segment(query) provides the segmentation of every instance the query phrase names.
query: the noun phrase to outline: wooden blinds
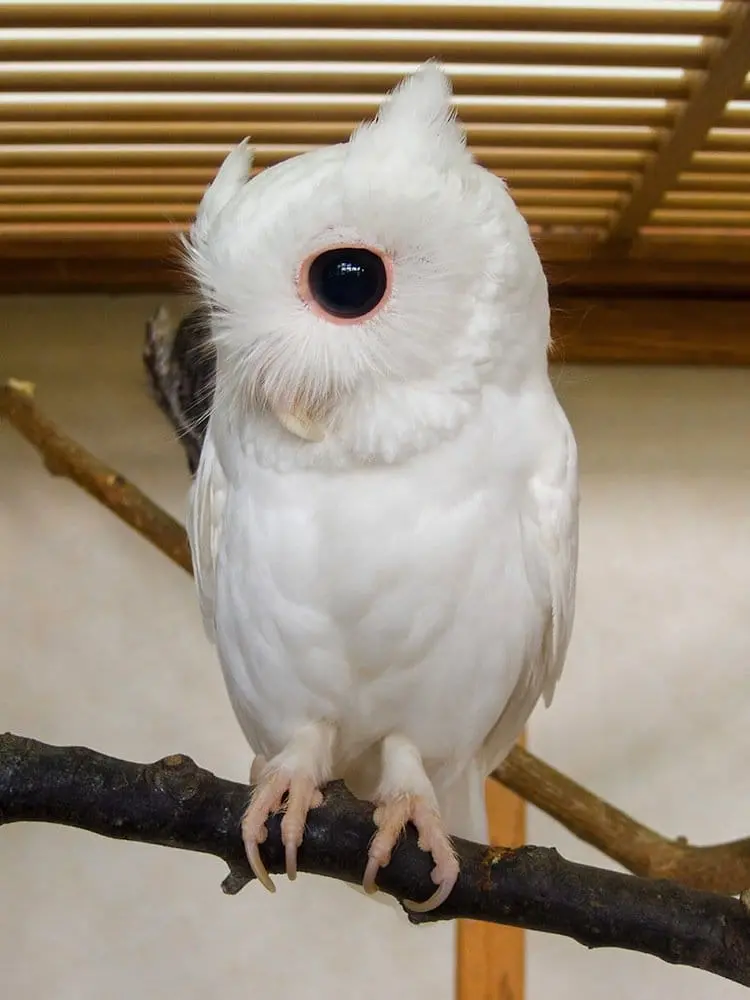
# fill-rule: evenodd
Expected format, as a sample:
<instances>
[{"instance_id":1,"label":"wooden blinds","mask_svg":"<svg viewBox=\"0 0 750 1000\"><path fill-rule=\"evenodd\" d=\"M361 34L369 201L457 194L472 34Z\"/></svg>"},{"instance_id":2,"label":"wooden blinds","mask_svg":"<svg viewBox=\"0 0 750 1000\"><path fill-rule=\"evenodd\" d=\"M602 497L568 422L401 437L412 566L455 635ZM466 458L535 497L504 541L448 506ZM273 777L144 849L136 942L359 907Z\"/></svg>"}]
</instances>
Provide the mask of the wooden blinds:
<instances>
[{"instance_id":1,"label":"wooden blinds","mask_svg":"<svg viewBox=\"0 0 750 1000\"><path fill-rule=\"evenodd\" d=\"M343 140L360 118L373 114L384 92L425 58L441 57L453 78L457 106L477 159L508 179L516 200L551 257L654 254L743 260L750 250L750 4L675 0L574 2L369 2L231 2L194 0L102 2L0 2L0 243L26 249L53 241L93 241L117 256L117 244L163 246L189 222L201 193L229 148L249 133L260 168L319 145Z\"/></svg>"}]
</instances>

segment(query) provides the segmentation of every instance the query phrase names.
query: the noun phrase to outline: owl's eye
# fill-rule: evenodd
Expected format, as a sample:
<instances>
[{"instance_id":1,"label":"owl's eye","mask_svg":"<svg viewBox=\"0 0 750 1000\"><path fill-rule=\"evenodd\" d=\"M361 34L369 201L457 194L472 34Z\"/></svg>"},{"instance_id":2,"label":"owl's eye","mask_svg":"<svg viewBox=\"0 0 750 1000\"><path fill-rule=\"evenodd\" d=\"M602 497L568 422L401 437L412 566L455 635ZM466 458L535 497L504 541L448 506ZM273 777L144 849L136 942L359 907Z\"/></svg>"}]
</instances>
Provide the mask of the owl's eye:
<instances>
[{"instance_id":1,"label":"owl's eye","mask_svg":"<svg viewBox=\"0 0 750 1000\"><path fill-rule=\"evenodd\" d=\"M317 306L319 311L331 318L342 321L361 319L374 312L386 296L389 285L389 275L386 263L382 255L364 247L336 247L324 251L311 258L305 269L304 280L306 298Z\"/></svg>"}]
</instances>

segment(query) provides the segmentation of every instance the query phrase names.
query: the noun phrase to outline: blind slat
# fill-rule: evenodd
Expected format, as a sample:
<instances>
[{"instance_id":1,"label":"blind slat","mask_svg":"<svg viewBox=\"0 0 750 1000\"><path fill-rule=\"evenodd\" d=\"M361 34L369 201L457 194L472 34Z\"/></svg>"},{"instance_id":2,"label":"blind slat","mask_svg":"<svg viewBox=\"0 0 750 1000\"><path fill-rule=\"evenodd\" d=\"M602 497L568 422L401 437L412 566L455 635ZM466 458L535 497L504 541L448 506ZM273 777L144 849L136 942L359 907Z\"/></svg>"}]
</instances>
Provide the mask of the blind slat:
<instances>
[{"instance_id":1,"label":"blind slat","mask_svg":"<svg viewBox=\"0 0 750 1000\"><path fill-rule=\"evenodd\" d=\"M291 157L347 138L359 122L374 115L384 94L427 59L440 58L452 79L455 106L466 128L468 144L479 163L505 178L536 239L551 239L558 253L569 239L575 254L590 255L598 243L615 240L653 174L663 168L667 151L700 105L700 94L723 79L719 52L732 54L734 75L713 103L710 123L695 129L692 160L682 157L630 229L635 241L696 240L699 233L740 247L750 231L750 76L741 87L745 5L727 4L715 9L654 3L648 8L542 0L535 3L429 0L354 3L350 0L217 0L81 2L77 0L0 1L0 257L10 245L40 248L47 241L102 241L117 256L130 241L166 245L189 225L201 196L227 151L247 135L255 149L254 174ZM739 89L720 113L730 89Z\"/></svg>"},{"instance_id":2,"label":"blind slat","mask_svg":"<svg viewBox=\"0 0 750 1000\"><path fill-rule=\"evenodd\" d=\"M723 152L701 151L693 155L691 163L691 169L704 169L710 172L740 173L750 171L750 152Z\"/></svg>"},{"instance_id":3,"label":"blind slat","mask_svg":"<svg viewBox=\"0 0 750 1000\"><path fill-rule=\"evenodd\" d=\"M64 94L16 93L0 95L0 121L30 122L53 119L59 122L100 120L117 121L193 122L209 118L213 121L297 121L352 122L374 117L380 104L377 95L273 94L198 95L209 99L197 100L192 94L155 95L149 100L139 93L109 93L104 102L84 93ZM597 101L597 97L579 105L572 99L539 98L535 101L508 95L498 98L475 99L458 96L453 103L464 124L539 124L641 126L669 126L682 108L681 102L644 99L643 103ZM726 117L721 124L750 123L750 114L737 111Z\"/></svg>"},{"instance_id":4,"label":"blind slat","mask_svg":"<svg viewBox=\"0 0 750 1000\"><path fill-rule=\"evenodd\" d=\"M16 167L49 165L70 166L102 165L118 169L125 165L142 166L148 165L205 166L217 168L231 147L206 145L183 146L131 145L82 145L69 147L50 145L19 145L0 145L0 166ZM478 163L493 168L518 167L555 169L576 167L582 169L610 168L615 169L642 167L648 154L635 150L591 149L513 148L478 146L472 150ZM255 148L254 163L259 167L277 163L291 156L310 151L314 146L304 144L286 145L258 144Z\"/></svg>"},{"instance_id":5,"label":"blind slat","mask_svg":"<svg viewBox=\"0 0 750 1000\"><path fill-rule=\"evenodd\" d=\"M196 206L192 203L125 202L121 203L70 203L66 202L19 204L0 201L0 222L20 221L129 221L162 222L189 224L194 216ZM520 207L528 222L543 223L557 222L575 225L594 224L605 224L611 220L612 212L608 208L592 206L531 205Z\"/></svg>"},{"instance_id":6,"label":"blind slat","mask_svg":"<svg viewBox=\"0 0 750 1000\"><path fill-rule=\"evenodd\" d=\"M195 208L204 193L205 185L154 184L108 185L59 183L55 184L0 184L0 204L19 203L23 205L64 203L89 205L128 203L174 205L183 203ZM520 205L603 207L614 208L622 203L624 195L616 190L559 190L544 188L510 186L511 192L516 203ZM721 199L720 195L707 195L709 199ZM692 204L687 197L685 204Z\"/></svg>"},{"instance_id":7,"label":"blind slat","mask_svg":"<svg viewBox=\"0 0 750 1000\"><path fill-rule=\"evenodd\" d=\"M371 92L383 95L417 67L417 63L398 66L387 64L366 64L233 63L228 62L170 66L166 64L111 63L102 65L60 63L0 63L0 92L112 91L143 90L158 92L194 91L213 92L263 91L280 93L310 90L331 93ZM620 75L613 69L610 75L565 74L564 67L549 66L532 68L528 73L519 74L518 67L498 67L478 68L459 64L445 66L452 78L454 92L458 95L478 95L686 98L690 92L690 75L674 70L653 71L633 76L625 67Z\"/></svg>"},{"instance_id":8,"label":"blind slat","mask_svg":"<svg viewBox=\"0 0 750 1000\"><path fill-rule=\"evenodd\" d=\"M94 166L3 166L0 161L0 184L132 184L198 184L204 188L212 180L215 171L209 166L130 166L117 163ZM636 180L636 174L625 170L579 169L546 169L509 167L502 170L502 176L511 184L526 187L569 189L614 190L628 192Z\"/></svg>"},{"instance_id":9,"label":"blind slat","mask_svg":"<svg viewBox=\"0 0 750 1000\"><path fill-rule=\"evenodd\" d=\"M692 170L681 174L677 181L677 188L682 189L712 191L750 191L750 172L740 173L714 173L709 170L702 172Z\"/></svg>"},{"instance_id":10,"label":"blind slat","mask_svg":"<svg viewBox=\"0 0 750 1000\"><path fill-rule=\"evenodd\" d=\"M216 60L336 62L420 62L434 58L451 63L473 63L584 66L705 68L709 60L705 48L685 45L614 43L600 40L599 45L568 41L493 39L490 34L472 35L398 38L383 32L380 38L358 37L344 34L315 37L306 32L296 36L278 30L275 37L252 36L215 38L197 33L192 37L179 36L157 38L119 37L101 38L92 33L71 38L58 35L36 38L0 36L0 61L60 60L65 61L109 60L170 60L178 72L180 60Z\"/></svg>"},{"instance_id":11,"label":"blind slat","mask_svg":"<svg viewBox=\"0 0 750 1000\"><path fill-rule=\"evenodd\" d=\"M175 266L179 265L179 237L186 232L186 224L167 222L97 222L0 222L0 256L18 256L20 244L47 244L53 256L64 255L64 248L56 245L68 241L76 245L82 240L96 240L110 246L122 255L124 241L131 241L136 258L147 251L146 243L155 243L161 256L170 253ZM566 226L566 243L558 245L563 259L569 259L573 250L583 258L587 257L586 246L591 244L592 238L605 232L604 227L591 226L589 232L571 233Z\"/></svg>"},{"instance_id":12,"label":"blind slat","mask_svg":"<svg viewBox=\"0 0 750 1000\"><path fill-rule=\"evenodd\" d=\"M28 144L45 143L141 143L170 141L176 143L237 143L247 135L254 145L261 143L319 144L345 142L357 124L356 120L348 122L305 121L293 122L217 122L213 121L177 122L58 122L8 123L0 121L0 142ZM519 146L596 148L648 150L658 148L660 133L647 127L624 127L596 126L580 128L555 125L491 124L470 124L465 128L470 146L501 144Z\"/></svg>"},{"instance_id":13,"label":"blind slat","mask_svg":"<svg viewBox=\"0 0 750 1000\"><path fill-rule=\"evenodd\" d=\"M723 210L715 208L706 209L660 208L653 212L649 221L649 226L673 226L718 229L729 228L750 230L750 211L740 209L730 210Z\"/></svg>"},{"instance_id":14,"label":"blind slat","mask_svg":"<svg viewBox=\"0 0 750 1000\"><path fill-rule=\"evenodd\" d=\"M170 3L136 0L108 3L85 3L63 0L52 2L0 2L0 27L83 27L95 24L106 26L255 27L276 27L281 24L312 28L370 28L397 27L417 29L445 28L471 30L545 30L693 34L725 36L730 28L729 18L724 10L676 9L672 8L630 9L572 6L561 3L532 3L508 5L493 1L450 3L421 0L410 3L372 3L341 0L326 3L240 2L233 0L174 0Z\"/></svg>"},{"instance_id":15,"label":"blind slat","mask_svg":"<svg viewBox=\"0 0 750 1000\"><path fill-rule=\"evenodd\" d=\"M750 210L750 175L748 179L747 191L724 192L720 191L672 191L666 193L663 204L667 208L675 207L695 209L700 208L739 210L745 209Z\"/></svg>"},{"instance_id":16,"label":"blind slat","mask_svg":"<svg viewBox=\"0 0 750 1000\"><path fill-rule=\"evenodd\" d=\"M708 135L704 144L704 150L709 151L750 151L750 129L737 129L735 130L725 130L713 131Z\"/></svg>"}]
</instances>

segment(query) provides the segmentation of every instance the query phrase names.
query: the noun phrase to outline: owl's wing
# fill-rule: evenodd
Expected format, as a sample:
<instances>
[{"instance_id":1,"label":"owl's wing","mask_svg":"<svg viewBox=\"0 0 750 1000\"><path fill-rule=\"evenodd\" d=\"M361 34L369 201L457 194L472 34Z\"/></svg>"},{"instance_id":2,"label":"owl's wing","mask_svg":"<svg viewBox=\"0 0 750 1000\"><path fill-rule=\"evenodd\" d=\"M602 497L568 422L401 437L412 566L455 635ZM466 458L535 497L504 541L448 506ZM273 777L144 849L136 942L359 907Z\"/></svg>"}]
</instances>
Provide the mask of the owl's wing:
<instances>
[{"instance_id":1,"label":"owl's wing","mask_svg":"<svg viewBox=\"0 0 750 1000\"><path fill-rule=\"evenodd\" d=\"M530 481L527 501L522 516L522 529L528 581L543 613L543 627L538 642L505 709L485 741L482 750L482 760L486 774L499 765L513 745L539 697L543 695L546 706L550 704L565 660L573 623L578 550L578 486L577 449L572 431L562 410L557 408L555 413L556 431L552 445L546 450L537 472Z\"/></svg>"},{"instance_id":2,"label":"owl's wing","mask_svg":"<svg viewBox=\"0 0 750 1000\"><path fill-rule=\"evenodd\" d=\"M216 560L220 542L227 485L226 478L215 449L210 430L205 439L196 473L190 491L186 527L191 549L194 572L205 631L210 641L215 643L215 578Z\"/></svg>"},{"instance_id":3,"label":"owl's wing","mask_svg":"<svg viewBox=\"0 0 750 1000\"><path fill-rule=\"evenodd\" d=\"M562 414L561 446L554 460L532 482L533 509L530 515L532 551L531 557L540 560L543 577L547 580L549 609L546 632L543 639L540 666L543 673L543 693L545 704L550 704L564 664L573 625L578 554L578 468L576 442L567 420Z\"/></svg>"}]
</instances>

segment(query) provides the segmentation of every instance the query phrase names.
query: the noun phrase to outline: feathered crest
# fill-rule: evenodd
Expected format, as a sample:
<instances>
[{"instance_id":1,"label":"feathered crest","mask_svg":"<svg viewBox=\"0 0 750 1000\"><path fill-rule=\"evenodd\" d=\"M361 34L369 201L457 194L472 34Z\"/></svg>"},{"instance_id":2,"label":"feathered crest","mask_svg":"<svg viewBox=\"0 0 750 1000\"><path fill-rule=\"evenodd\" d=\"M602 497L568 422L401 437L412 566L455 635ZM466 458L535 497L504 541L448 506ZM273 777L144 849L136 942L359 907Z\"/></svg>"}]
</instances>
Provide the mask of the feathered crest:
<instances>
[{"instance_id":1,"label":"feathered crest","mask_svg":"<svg viewBox=\"0 0 750 1000\"><path fill-rule=\"evenodd\" d=\"M216 176L205 192L196 217L196 226L201 229L214 218L244 186L249 179L253 158L253 152L248 144L250 139L246 138L228 154L218 171Z\"/></svg>"},{"instance_id":2,"label":"feathered crest","mask_svg":"<svg viewBox=\"0 0 750 1000\"><path fill-rule=\"evenodd\" d=\"M446 169L466 163L471 157L466 147L465 133L457 121L452 103L452 90L450 79L436 60L424 64L411 76L405 78L384 100L375 119L358 127L352 135L350 142L354 152L369 155L386 150L400 152L409 158L427 158L431 164Z\"/></svg>"},{"instance_id":3,"label":"feathered crest","mask_svg":"<svg viewBox=\"0 0 750 1000\"><path fill-rule=\"evenodd\" d=\"M253 153L247 137L227 155L213 180L204 193L188 238L184 241L183 246L191 269L195 273L198 268L201 252L208 239L211 226L223 210L248 182L253 159Z\"/></svg>"}]
</instances>

